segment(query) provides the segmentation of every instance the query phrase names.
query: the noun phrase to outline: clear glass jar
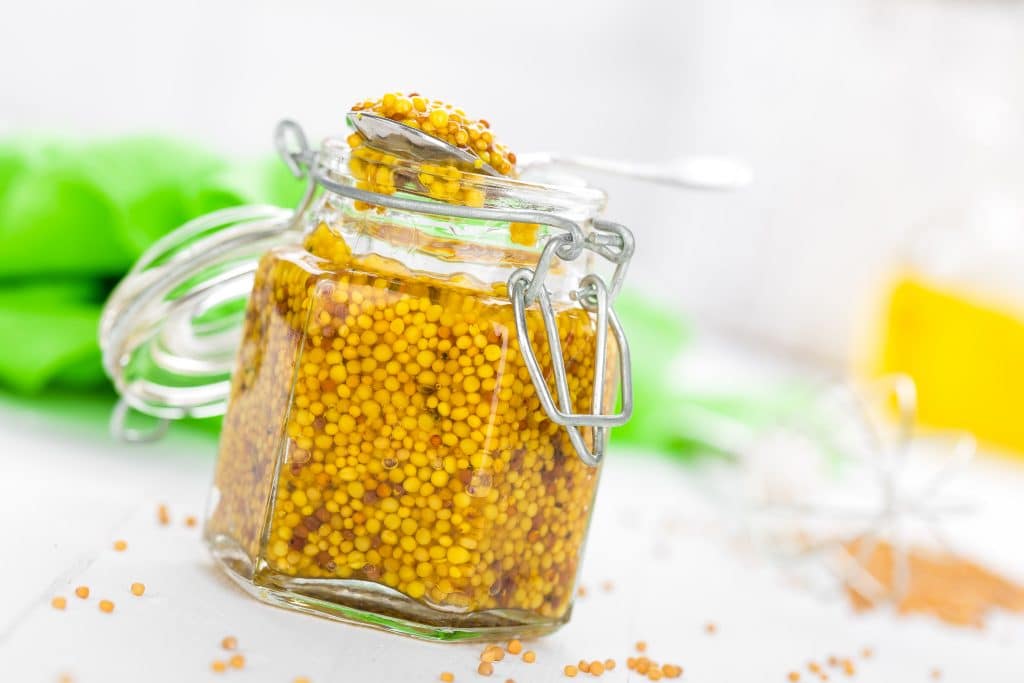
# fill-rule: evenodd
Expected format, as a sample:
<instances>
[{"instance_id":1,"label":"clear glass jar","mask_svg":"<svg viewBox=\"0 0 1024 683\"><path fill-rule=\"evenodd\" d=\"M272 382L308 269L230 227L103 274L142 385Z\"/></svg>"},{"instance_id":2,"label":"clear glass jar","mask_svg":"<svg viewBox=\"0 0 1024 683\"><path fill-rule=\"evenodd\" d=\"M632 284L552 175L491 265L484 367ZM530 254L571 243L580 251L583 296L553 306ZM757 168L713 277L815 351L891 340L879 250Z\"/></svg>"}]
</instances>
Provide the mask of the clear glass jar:
<instances>
[{"instance_id":1,"label":"clear glass jar","mask_svg":"<svg viewBox=\"0 0 1024 683\"><path fill-rule=\"evenodd\" d=\"M597 220L606 198L594 188L550 186L459 171L351 148L330 138L315 155L303 147L285 155L290 164L310 166L311 190L296 217L263 216L218 226L206 241L194 242L195 230L167 256L145 259L134 280L164 283L152 300L185 307L188 322L166 327L193 341L175 355L167 333L138 334L146 315L125 316L129 301L147 298L128 280L114 295L103 326L109 369L129 406L164 418L226 409L205 536L215 558L235 581L260 600L436 640L543 634L568 621L609 427L629 418L628 349L608 301L620 282L633 245L626 229ZM260 251L226 402L223 348L200 341L206 327L215 341L229 326L214 313L232 300L203 281L235 282L240 264ZM151 271L212 249L214 256L177 274L177 287ZM602 259L617 264L611 290L592 271ZM624 409L613 416L620 376L624 378ZM199 386L181 380L187 355Z\"/></svg>"}]
</instances>

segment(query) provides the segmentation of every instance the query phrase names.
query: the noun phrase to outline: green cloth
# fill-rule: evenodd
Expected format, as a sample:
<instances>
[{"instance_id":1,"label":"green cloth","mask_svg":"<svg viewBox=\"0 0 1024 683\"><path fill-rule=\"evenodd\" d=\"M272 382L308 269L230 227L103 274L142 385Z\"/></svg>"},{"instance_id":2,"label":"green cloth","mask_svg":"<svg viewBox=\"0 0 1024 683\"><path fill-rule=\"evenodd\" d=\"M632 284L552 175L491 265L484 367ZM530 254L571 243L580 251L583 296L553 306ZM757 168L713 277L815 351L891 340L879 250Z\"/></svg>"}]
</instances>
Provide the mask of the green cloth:
<instances>
[{"instance_id":1,"label":"green cloth","mask_svg":"<svg viewBox=\"0 0 1024 683\"><path fill-rule=\"evenodd\" d=\"M97 329L101 308L112 287L151 243L177 226L197 216L227 206L256 202L295 205L303 189L278 160L243 165L233 164L207 150L172 139L148 137L86 143L30 139L0 143L0 386L23 396L54 388L82 390L108 387L100 362Z\"/></svg>"}]
</instances>

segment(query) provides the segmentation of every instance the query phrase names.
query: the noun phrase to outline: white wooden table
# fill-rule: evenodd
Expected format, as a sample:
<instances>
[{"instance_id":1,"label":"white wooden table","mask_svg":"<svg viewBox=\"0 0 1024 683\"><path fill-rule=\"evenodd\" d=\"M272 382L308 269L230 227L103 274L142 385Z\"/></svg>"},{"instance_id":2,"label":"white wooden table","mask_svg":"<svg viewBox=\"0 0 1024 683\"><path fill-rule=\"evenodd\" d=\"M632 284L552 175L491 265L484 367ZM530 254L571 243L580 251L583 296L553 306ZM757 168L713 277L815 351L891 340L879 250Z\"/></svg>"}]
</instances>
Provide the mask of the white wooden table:
<instances>
[{"instance_id":1,"label":"white wooden table","mask_svg":"<svg viewBox=\"0 0 1024 683\"><path fill-rule=\"evenodd\" d=\"M66 672L78 683L241 681L289 682L302 674L315 683L378 681L436 681L441 671L453 671L457 681L485 680L475 674L479 645L432 644L288 612L256 602L227 581L214 566L200 540L200 529L183 526L184 515L202 516L216 449L210 438L179 429L159 445L131 446L111 441L101 421L109 405L88 405L70 417L3 399L0 412L0 681L53 682ZM700 480L680 465L651 455L617 452L611 456L601 486L582 578L589 592L577 605L571 625L529 647L537 652L537 662L500 661L491 680L524 682L563 681L562 666L582 659L615 658L619 664L603 681L644 680L624 666L636 640L647 640L651 658L683 665L685 681L708 683L783 682L791 669L805 670L808 660L824 661L829 655L855 656L856 681L907 683L930 681L935 668L946 682L993 683L1024 681L1024 617L996 616L984 631L950 628L924 618L896 618L883 612L855 616L842 600L822 601L791 586L778 567L737 553L715 518L719 513L695 488ZM991 459L973 467L969 483L986 504L970 521L970 541L1003 569L1024 579L1024 544L1019 529L1024 516L1024 467ZM225 635L236 636L246 660L244 670L212 673L210 663L226 655L218 645ZM157 503L169 504L174 521L166 528L156 524ZM127 589L134 580L146 583L146 595L134 598ZM101 614L96 602L105 597L116 602L113 614ZM68 597L64 612L49 606L55 594ZM74 586L89 585L89 600L74 598ZM128 541L125 553L112 550L115 538ZM865 661L857 654L868 646L875 656ZM704 631L708 621L718 626L714 635ZM831 680L848 680L836 671Z\"/></svg>"}]
</instances>

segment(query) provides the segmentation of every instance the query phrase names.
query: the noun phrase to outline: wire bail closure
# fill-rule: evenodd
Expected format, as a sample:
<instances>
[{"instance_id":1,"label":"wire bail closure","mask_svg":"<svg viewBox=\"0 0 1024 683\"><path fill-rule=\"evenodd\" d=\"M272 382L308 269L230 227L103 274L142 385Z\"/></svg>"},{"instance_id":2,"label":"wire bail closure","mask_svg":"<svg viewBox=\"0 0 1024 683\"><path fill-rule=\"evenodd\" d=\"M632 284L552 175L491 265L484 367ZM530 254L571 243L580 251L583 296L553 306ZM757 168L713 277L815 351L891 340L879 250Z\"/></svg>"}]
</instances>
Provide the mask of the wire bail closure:
<instances>
[{"instance_id":1,"label":"wire bail closure","mask_svg":"<svg viewBox=\"0 0 1024 683\"><path fill-rule=\"evenodd\" d=\"M631 417L633 406L629 346L624 331L611 303L622 283L634 246L632 235L625 227L609 221L594 220L594 232L578 243L572 231L548 240L535 269L521 268L513 272L508 281L509 296L512 302L519 346L542 406L550 419L566 429L578 457L589 466L598 466L604 457L609 428L625 424ZM556 319L549 292L544 284L554 256L570 261L577 258L585 249L598 253L616 265L610 289L598 274L590 273L583 277L579 288L570 295L585 309L595 314L597 335L591 414L574 413ZM526 319L526 309L535 302L539 304L552 363L557 403L551 392L530 340ZM604 414L607 353L607 334L610 326L617 349L622 403L619 413ZM592 448L588 448L581 430L582 426L593 429Z\"/></svg>"},{"instance_id":2,"label":"wire bail closure","mask_svg":"<svg viewBox=\"0 0 1024 683\"><path fill-rule=\"evenodd\" d=\"M624 331L611 303L620 290L635 248L635 239L624 225L597 218L592 223L593 231L586 235L578 223L560 216L540 211L481 208L413 200L359 189L330 180L317 162L316 153L310 149L301 126L290 120L282 120L275 131L275 146L287 166L299 178L308 170L311 190L318 184L331 192L370 204L411 212L460 218L541 224L565 231L547 241L534 269L520 268L512 273L508 282L508 294L512 304L520 349L541 403L550 420L566 429L578 457L589 466L598 466L604 457L609 429L626 423L632 415L633 402L629 346ZM588 250L615 264L610 286L596 273L587 273L571 296L586 310L595 314L597 338L591 414L574 413L555 314L545 280L555 258L571 262ZM552 361L557 402L551 392L530 340L525 311L535 303L539 303ZM612 414L604 414L608 330L610 326L618 354L622 409ZM581 427L593 428L592 448L588 448Z\"/></svg>"}]
</instances>

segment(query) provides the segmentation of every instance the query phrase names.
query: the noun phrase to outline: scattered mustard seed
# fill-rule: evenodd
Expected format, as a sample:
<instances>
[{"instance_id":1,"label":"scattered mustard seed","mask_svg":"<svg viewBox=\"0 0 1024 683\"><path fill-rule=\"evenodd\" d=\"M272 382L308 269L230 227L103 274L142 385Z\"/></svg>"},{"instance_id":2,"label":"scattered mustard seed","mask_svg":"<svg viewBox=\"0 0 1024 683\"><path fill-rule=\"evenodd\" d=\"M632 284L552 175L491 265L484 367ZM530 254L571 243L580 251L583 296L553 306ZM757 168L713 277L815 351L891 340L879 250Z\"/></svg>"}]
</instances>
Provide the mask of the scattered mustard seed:
<instances>
[{"instance_id":1,"label":"scattered mustard seed","mask_svg":"<svg viewBox=\"0 0 1024 683\"><path fill-rule=\"evenodd\" d=\"M616 663L614 659L606 659L604 663L604 669L610 671L615 669Z\"/></svg>"},{"instance_id":2,"label":"scattered mustard seed","mask_svg":"<svg viewBox=\"0 0 1024 683\"><path fill-rule=\"evenodd\" d=\"M296 677L293 681L293 683L311 683L311 681L308 677L302 676L298 677Z\"/></svg>"},{"instance_id":3,"label":"scattered mustard seed","mask_svg":"<svg viewBox=\"0 0 1024 683\"><path fill-rule=\"evenodd\" d=\"M479 665L477 670L480 675L485 676L490 676L493 672L493 664L488 661L481 661Z\"/></svg>"},{"instance_id":4,"label":"scattered mustard seed","mask_svg":"<svg viewBox=\"0 0 1024 683\"><path fill-rule=\"evenodd\" d=\"M490 645L484 649L480 656L481 661L486 662L491 662L500 661L504 658L505 652L500 646L494 645Z\"/></svg>"},{"instance_id":5,"label":"scattered mustard seed","mask_svg":"<svg viewBox=\"0 0 1024 683\"><path fill-rule=\"evenodd\" d=\"M589 673L589 663L586 661L581 659L577 664L578 670L585 673Z\"/></svg>"},{"instance_id":6,"label":"scattered mustard seed","mask_svg":"<svg viewBox=\"0 0 1024 683\"><path fill-rule=\"evenodd\" d=\"M800 680L800 673L796 671L792 671L788 674L787 678L790 683L798 683Z\"/></svg>"},{"instance_id":7,"label":"scattered mustard seed","mask_svg":"<svg viewBox=\"0 0 1024 683\"><path fill-rule=\"evenodd\" d=\"M116 540L113 545L113 549L116 551L121 552L127 549L127 545L126 541L122 540Z\"/></svg>"},{"instance_id":8,"label":"scattered mustard seed","mask_svg":"<svg viewBox=\"0 0 1024 683\"><path fill-rule=\"evenodd\" d=\"M667 678L677 678L683 674L683 668L677 665L670 664L666 664L662 666L661 673Z\"/></svg>"},{"instance_id":9,"label":"scattered mustard seed","mask_svg":"<svg viewBox=\"0 0 1024 683\"><path fill-rule=\"evenodd\" d=\"M144 593L146 588L144 584L140 582L133 582L130 587L131 593L136 596L142 596Z\"/></svg>"},{"instance_id":10,"label":"scattered mustard seed","mask_svg":"<svg viewBox=\"0 0 1024 683\"><path fill-rule=\"evenodd\" d=\"M526 663L534 663L536 659L535 651L529 650L523 653L522 660Z\"/></svg>"},{"instance_id":11,"label":"scattered mustard seed","mask_svg":"<svg viewBox=\"0 0 1024 683\"><path fill-rule=\"evenodd\" d=\"M88 586L83 585L76 587L75 592L76 596L82 599L87 599L90 594L90 590Z\"/></svg>"},{"instance_id":12,"label":"scattered mustard seed","mask_svg":"<svg viewBox=\"0 0 1024 683\"><path fill-rule=\"evenodd\" d=\"M165 526L170 523L170 519L169 510L166 504L160 504L157 509L157 517L159 524Z\"/></svg>"},{"instance_id":13,"label":"scattered mustard seed","mask_svg":"<svg viewBox=\"0 0 1024 683\"><path fill-rule=\"evenodd\" d=\"M245 659L243 655L239 654L235 654L229 659L229 663L232 668L239 669L243 668L245 664Z\"/></svg>"},{"instance_id":14,"label":"scattered mustard seed","mask_svg":"<svg viewBox=\"0 0 1024 683\"><path fill-rule=\"evenodd\" d=\"M197 518L190 515L185 518L185 526L191 528L195 527L197 524Z\"/></svg>"},{"instance_id":15,"label":"scattered mustard seed","mask_svg":"<svg viewBox=\"0 0 1024 683\"><path fill-rule=\"evenodd\" d=\"M512 655L518 655L522 650L522 643L517 639L512 639L507 645L507 652Z\"/></svg>"},{"instance_id":16,"label":"scattered mustard seed","mask_svg":"<svg viewBox=\"0 0 1024 683\"><path fill-rule=\"evenodd\" d=\"M60 596L56 596L51 601L51 606L56 609L61 610L65 610L67 602L65 597Z\"/></svg>"},{"instance_id":17,"label":"scattered mustard seed","mask_svg":"<svg viewBox=\"0 0 1024 683\"><path fill-rule=\"evenodd\" d=\"M594 676L601 676L604 672L604 665L599 661L595 660L589 663L589 673Z\"/></svg>"},{"instance_id":18,"label":"scattered mustard seed","mask_svg":"<svg viewBox=\"0 0 1024 683\"><path fill-rule=\"evenodd\" d=\"M225 672L227 668L227 664L222 660L214 660L211 664L211 670L217 673L221 673Z\"/></svg>"},{"instance_id":19,"label":"scattered mustard seed","mask_svg":"<svg viewBox=\"0 0 1024 683\"><path fill-rule=\"evenodd\" d=\"M705 627L706 634L712 635L717 632L717 625L713 622L708 622Z\"/></svg>"},{"instance_id":20,"label":"scattered mustard seed","mask_svg":"<svg viewBox=\"0 0 1024 683\"><path fill-rule=\"evenodd\" d=\"M576 676L578 672L577 667L572 665L566 665L563 670L564 675L571 678Z\"/></svg>"},{"instance_id":21,"label":"scattered mustard seed","mask_svg":"<svg viewBox=\"0 0 1024 683\"><path fill-rule=\"evenodd\" d=\"M942 674L941 670L936 668L931 671L931 675L932 679L937 680L941 678Z\"/></svg>"},{"instance_id":22,"label":"scattered mustard seed","mask_svg":"<svg viewBox=\"0 0 1024 683\"><path fill-rule=\"evenodd\" d=\"M635 649L639 652L645 652L647 648L647 645L645 641L637 641L635 645Z\"/></svg>"},{"instance_id":23,"label":"scattered mustard seed","mask_svg":"<svg viewBox=\"0 0 1024 683\"><path fill-rule=\"evenodd\" d=\"M453 683L455 680L454 674L450 672L441 672L439 679L444 683Z\"/></svg>"},{"instance_id":24,"label":"scattered mustard seed","mask_svg":"<svg viewBox=\"0 0 1024 683\"><path fill-rule=\"evenodd\" d=\"M99 600L99 608L102 612L107 613L111 613L114 609L114 602L107 600Z\"/></svg>"},{"instance_id":25,"label":"scattered mustard seed","mask_svg":"<svg viewBox=\"0 0 1024 683\"><path fill-rule=\"evenodd\" d=\"M237 639L233 636L227 636L222 639L221 643L221 647L226 650L233 650L237 647L238 643Z\"/></svg>"}]
</instances>

